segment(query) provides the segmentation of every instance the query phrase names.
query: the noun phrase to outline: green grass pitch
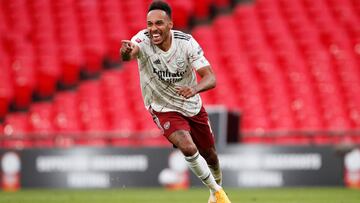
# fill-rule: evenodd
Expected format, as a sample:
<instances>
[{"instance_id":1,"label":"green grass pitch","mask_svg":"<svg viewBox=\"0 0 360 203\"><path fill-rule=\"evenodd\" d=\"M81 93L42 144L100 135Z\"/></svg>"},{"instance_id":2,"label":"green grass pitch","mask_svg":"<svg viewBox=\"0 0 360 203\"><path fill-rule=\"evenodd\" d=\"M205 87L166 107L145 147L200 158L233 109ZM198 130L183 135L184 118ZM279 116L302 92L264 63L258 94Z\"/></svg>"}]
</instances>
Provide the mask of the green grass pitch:
<instances>
[{"instance_id":1,"label":"green grass pitch","mask_svg":"<svg viewBox=\"0 0 360 203\"><path fill-rule=\"evenodd\" d=\"M0 192L0 202L3 203L207 203L208 193L207 189L198 188L194 188L184 191L170 191L162 189L147 189L121 188L123 189L99 190L51 190L47 189L29 190L23 190L16 192ZM287 188L265 189L228 189L226 190L233 203L360 203L360 190L341 188Z\"/></svg>"}]
</instances>

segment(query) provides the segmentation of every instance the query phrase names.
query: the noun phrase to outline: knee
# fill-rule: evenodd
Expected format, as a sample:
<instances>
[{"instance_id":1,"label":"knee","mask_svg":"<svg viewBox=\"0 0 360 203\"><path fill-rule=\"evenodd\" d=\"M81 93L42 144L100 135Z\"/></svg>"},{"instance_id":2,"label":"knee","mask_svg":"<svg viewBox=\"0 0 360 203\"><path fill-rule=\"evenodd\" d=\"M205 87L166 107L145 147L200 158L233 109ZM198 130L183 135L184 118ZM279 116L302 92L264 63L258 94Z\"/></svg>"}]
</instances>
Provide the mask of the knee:
<instances>
[{"instance_id":1,"label":"knee","mask_svg":"<svg viewBox=\"0 0 360 203\"><path fill-rule=\"evenodd\" d=\"M186 156L192 156L198 151L195 145L196 144L191 144L181 147L181 150L185 157Z\"/></svg>"},{"instance_id":2,"label":"knee","mask_svg":"<svg viewBox=\"0 0 360 203\"><path fill-rule=\"evenodd\" d=\"M177 144L175 144L185 156L191 156L195 154L198 150L192 139L190 134L186 131L178 131L177 133L176 131L175 142Z\"/></svg>"}]
</instances>

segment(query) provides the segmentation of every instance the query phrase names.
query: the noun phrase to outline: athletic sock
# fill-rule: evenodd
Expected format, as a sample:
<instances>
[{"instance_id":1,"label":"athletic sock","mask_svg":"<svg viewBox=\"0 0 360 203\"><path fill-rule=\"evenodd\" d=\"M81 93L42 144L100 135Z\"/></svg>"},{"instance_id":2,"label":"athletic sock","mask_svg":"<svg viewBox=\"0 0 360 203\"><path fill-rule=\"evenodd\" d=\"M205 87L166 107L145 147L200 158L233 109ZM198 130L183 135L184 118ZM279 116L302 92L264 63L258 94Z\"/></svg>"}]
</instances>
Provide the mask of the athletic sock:
<instances>
[{"instance_id":1,"label":"athletic sock","mask_svg":"<svg viewBox=\"0 0 360 203\"><path fill-rule=\"evenodd\" d=\"M195 154L191 156L185 157L185 159L188 165L192 171L203 183L205 185L213 192L220 190L222 188L216 182L205 160L199 153L200 152L196 152Z\"/></svg>"},{"instance_id":2,"label":"athletic sock","mask_svg":"<svg viewBox=\"0 0 360 203\"><path fill-rule=\"evenodd\" d=\"M209 168L214 178L218 185L222 186L222 173L219 163L216 164L218 165L208 165Z\"/></svg>"},{"instance_id":3,"label":"athletic sock","mask_svg":"<svg viewBox=\"0 0 360 203\"><path fill-rule=\"evenodd\" d=\"M216 165L208 165L209 168L215 180L218 185L222 186L222 173L219 163ZM210 198L211 202L216 202L215 194L211 189L210 191Z\"/></svg>"}]
</instances>

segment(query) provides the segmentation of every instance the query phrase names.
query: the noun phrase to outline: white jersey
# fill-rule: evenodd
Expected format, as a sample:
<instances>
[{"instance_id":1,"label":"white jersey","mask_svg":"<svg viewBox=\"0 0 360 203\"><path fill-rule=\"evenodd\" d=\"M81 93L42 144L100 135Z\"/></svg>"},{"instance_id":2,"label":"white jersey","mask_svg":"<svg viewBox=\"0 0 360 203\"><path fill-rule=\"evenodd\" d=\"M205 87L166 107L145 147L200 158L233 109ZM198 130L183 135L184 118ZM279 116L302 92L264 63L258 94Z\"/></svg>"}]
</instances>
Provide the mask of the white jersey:
<instances>
[{"instance_id":1,"label":"white jersey","mask_svg":"<svg viewBox=\"0 0 360 203\"><path fill-rule=\"evenodd\" d=\"M166 52L151 43L149 32L146 30L142 30L130 40L139 47L140 51L138 57L138 62L142 94L146 108L151 108L158 112L168 112L173 111L178 112L186 116L194 116L201 110L202 102L199 94L187 99L177 93L175 87L178 86L195 86L197 83L195 70L209 65L209 61L204 57L202 49L193 37L180 31L171 30L172 43L170 49Z\"/></svg>"}]
</instances>

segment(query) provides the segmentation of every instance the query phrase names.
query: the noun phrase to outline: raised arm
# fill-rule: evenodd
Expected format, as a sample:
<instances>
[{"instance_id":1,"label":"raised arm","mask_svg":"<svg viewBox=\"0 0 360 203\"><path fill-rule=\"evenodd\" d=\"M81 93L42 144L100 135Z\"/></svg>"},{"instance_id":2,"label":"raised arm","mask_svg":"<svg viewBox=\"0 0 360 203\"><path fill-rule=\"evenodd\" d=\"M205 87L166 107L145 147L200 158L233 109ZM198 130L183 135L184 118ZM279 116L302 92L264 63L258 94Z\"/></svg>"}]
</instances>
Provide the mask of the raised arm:
<instances>
[{"instance_id":1,"label":"raised arm","mask_svg":"<svg viewBox=\"0 0 360 203\"><path fill-rule=\"evenodd\" d=\"M139 47L137 46L129 40L123 40L121 41L122 45L120 51L121 57L123 61L129 61L135 58L136 58L139 53Z\"/></svg>"}]
</instances>

